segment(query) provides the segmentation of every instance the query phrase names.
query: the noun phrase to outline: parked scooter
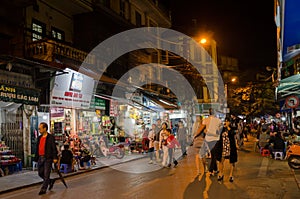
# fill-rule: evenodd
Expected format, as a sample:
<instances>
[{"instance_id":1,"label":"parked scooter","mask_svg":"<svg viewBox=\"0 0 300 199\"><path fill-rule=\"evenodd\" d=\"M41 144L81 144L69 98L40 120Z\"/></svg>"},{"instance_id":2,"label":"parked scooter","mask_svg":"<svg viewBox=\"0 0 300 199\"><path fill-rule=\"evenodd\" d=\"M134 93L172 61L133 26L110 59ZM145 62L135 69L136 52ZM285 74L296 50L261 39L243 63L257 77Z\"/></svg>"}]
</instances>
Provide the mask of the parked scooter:
<instances>
[{"instance_id":1,"label":"parked scooter","mask_svg":"<svg viewBox=\"0 0 300 199\"><path fill-rule=\"evenodd\" d=\"M125 153L124 145L120 144L114 144L110 146L107 146L103 136L101 136L99 142L99 147L98 147L94 150L93 155L94 156L99 149L100 153L106 157L110 158L111 156L115 156L116 158L121 159L124 157Z\"/></svg>"},{"instance_id":2,"label":"parked scooter","mask_svg":"<svg viewBox=\"0 0 300 199\"><path fill-rule=\"evenodd\" d=\"M291 167L289 168L296 169L300 169L300 144L299 142L295 142L297 143L294 143L287 148L286 158L288 162L288 165Z\"/></svg>"}]
</instances>

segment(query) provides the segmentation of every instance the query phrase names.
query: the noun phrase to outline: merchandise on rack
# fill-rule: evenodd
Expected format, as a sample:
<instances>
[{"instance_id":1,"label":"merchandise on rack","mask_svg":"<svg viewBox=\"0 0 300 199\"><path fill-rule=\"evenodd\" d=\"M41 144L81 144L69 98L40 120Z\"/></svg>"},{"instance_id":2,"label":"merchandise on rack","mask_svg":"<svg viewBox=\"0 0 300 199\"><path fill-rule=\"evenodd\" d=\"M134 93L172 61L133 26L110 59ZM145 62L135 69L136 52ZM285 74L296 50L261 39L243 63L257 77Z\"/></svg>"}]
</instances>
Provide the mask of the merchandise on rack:
<instances>
[{"instance_id":1,"label":"merchandise on rack","mask_svg":"<svg viewBox=\"0 0 300 199\"><path fill-rule=\"evenodd\" d=\"M4 171L5 175L7 175L16 171L20 171L22 170L22 166L21 159L18 158L14 155L13 154L9 147L7 146L6 145L4 141L3 140L0 144L0 166L3 171Z\"/></svg>"}]
</instances>

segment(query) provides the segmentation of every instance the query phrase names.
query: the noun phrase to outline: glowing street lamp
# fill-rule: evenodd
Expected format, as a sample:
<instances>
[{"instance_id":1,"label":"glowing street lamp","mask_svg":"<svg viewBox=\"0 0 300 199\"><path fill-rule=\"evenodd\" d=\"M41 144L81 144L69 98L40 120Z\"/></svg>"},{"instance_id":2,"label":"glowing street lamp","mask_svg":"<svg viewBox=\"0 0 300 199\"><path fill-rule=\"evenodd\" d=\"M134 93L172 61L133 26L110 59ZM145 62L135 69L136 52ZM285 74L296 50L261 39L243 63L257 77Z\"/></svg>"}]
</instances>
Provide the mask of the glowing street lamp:
<instances>
[{"instance_id":1,"label":"glowing street lamp","mask_svg":"<svg viewBox=\"0 0 300 199\"><path fill-rule=\"evenodd\" d=\"M204 44L208 41L204 38L202 38L200 41L201 44Z\"/></svg>"}]
</instances>

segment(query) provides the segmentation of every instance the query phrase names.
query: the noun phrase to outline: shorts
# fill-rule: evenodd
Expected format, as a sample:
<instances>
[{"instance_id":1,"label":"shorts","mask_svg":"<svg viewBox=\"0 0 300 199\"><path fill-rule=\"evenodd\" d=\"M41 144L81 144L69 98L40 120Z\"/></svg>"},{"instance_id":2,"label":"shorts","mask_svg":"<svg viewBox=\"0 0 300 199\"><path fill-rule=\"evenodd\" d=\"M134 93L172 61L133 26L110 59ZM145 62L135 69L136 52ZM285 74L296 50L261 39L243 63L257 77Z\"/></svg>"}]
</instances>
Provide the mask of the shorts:
<instances>
[{"instance_id":1,"label":"shorts","mask_svg":"<svg viewBox=\"0 0 300 199\"><path fill-rule=\"evenodd\" d=\"M208 142L205 140L203 143L203 144L199 152L199 154L200 158L204 158L208 152L210 152L217 142L217 140Z\"/></svg>"}]
</instances>

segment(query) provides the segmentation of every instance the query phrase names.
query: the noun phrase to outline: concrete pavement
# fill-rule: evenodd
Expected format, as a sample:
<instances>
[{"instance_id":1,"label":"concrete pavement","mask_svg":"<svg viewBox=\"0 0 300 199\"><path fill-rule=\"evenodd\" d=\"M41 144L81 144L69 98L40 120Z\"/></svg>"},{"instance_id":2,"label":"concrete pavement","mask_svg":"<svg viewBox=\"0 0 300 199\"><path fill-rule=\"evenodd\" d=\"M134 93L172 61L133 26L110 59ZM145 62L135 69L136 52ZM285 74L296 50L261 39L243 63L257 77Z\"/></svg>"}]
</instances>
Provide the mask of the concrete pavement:
<instances>
[{"instance_id":1,"label":"concrete pavement","mask_svg":"<svg viewBox=\"0 0 300 199\"><path fill-rule=\"evenodd\" d=\"M2 177L0 177L0 194L5 193L19 189L42 183L42 179L38 176L37 170L34 171L30 170L23 169L22 171L9 175ZM75 172L64 174L62 175L65 177L81 174L94 170L103 168L119 164L138 159L148 157L148 155L146 154L137 154L133 153L127 155L127 154L121 159L117 159L113 157L109 158L102 157L96 159L96 165L91 166L90 169L79 170ZM51 178L53 178L58 179L58 175L56 173L52 172L51 174Z\"/></svg>"},{"instance_id":2,"label":"concrete pavement","mask_svg":"<svg viewBox=\"0 0 300 199\"><path fill-rule=\"evenodd\" d=\"M234 175L235 177L235 183L231 184L223 183L227 186L242 190L242 193L240 193L236 196L245 196L240 198L281 198L286 199L299 197L299 187L300 171L294 171L289 168L286 160L275 160L267 157L263 157L257 152L252 151L255 139L250 136L249 142L245 142L244 150L238 151L239 158L236 170ZM0 194L22 188L38 184L41 184L42 181L37 174L37 171L28 171L27 171L2 177L0 179ZM98 158L97 163L89 170L82 170L64 175L66 177L83 173L97 169L99 169L126 162L142 158L147 158L147 155L139 154L124 155L126 156L120 160L113 157L109 159L105 158ZM53 178L58 178L57 174L53 173ZM222 192L221 188L216 190Z\"/></svg>"}]
</instances>

